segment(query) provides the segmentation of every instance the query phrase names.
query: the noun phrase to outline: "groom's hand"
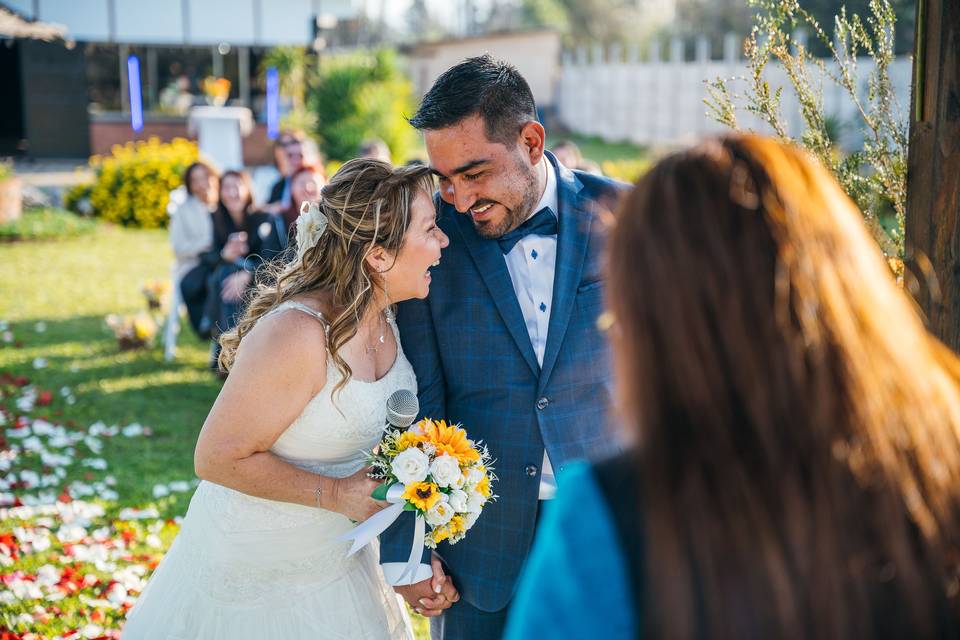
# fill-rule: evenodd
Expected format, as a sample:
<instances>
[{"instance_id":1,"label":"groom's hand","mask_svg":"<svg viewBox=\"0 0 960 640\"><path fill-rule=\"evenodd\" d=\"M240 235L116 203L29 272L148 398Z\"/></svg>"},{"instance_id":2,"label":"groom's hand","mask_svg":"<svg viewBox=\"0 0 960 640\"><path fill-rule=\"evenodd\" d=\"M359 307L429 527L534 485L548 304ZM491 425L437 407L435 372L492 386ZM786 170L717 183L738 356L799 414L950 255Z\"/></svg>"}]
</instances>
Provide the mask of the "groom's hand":
<instances>
[{"instance_id":1,"label":"groom's hand","mask_svg":"<svg viewBox=\"0 0 960 640\"><path fill-rule=\"evenodd\" d=\"M460 596L453 584L452 579L444 573L441 561L437 556L433 556L431 563L433 577L414 584L394 587L395 591L400 594L417 613L426 617L432 617L440 615L443 611L459 600Z\"/></svg>"}]
</instances>

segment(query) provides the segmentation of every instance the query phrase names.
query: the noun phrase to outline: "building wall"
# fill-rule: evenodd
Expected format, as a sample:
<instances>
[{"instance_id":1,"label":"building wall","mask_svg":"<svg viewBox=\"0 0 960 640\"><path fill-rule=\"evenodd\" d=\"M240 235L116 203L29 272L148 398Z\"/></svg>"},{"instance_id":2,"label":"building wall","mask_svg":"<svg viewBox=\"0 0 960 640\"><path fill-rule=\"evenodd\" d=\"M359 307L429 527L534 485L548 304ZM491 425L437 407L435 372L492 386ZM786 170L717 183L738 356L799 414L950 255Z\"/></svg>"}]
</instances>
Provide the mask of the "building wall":
<instances>
[{"instance_id":1,"label":"building wall","mask_svg":"<svg viewBox=\"0 0 960 640\"><path fill-rule=\"evenodd\" d=\"M409 53L408 66L410 76L414 83L418 96L422 96L442 72L466 58L486 53L512 63L528 81L538 106L545 107L554 105L561 47L559 33L546 31L541 32L508 34L418 45Z\"/></svg>"},{"instance_id":2,"label":"building wall","mask_svg":"<svg viewBox=\"0 0 960 640\"><path fill-rule=\"evenodd\" d=\"M310 44L313 35L312 21L317 14L329 14L341 19L354 17L357 11L350 0L6 0L6 4L25 17L66 26L68 38L78 41L141 44L189 44L214 45L224 42L237 46L249 45Z\"/></svg>"},{"instance_id":3,"label":"building wall","mask_svg":"<svg viewBox=\"0 0 960 640\"><path fill-rule=\"evenodd\" d=\"M748 69L736 54L737 38L729 37L724 60L710 60L703 45L698 45L698 60L683 60L683 44L671 43L669 60L659 60L655 51L645 60L640 60L638 53L598 47L591 52L582 50L564 55L561 67L557 107L558 118L566 128L575 133L600 137L608 141L629 141L644 145L674 145L690 143L705 135L727 131L726 127L709 116L707 104L707 81L748 77ZM846 92L828 79L823 84L824 113L841 124L840 143L846 146L858 146L863 142L857 107ZM803 129L799 101L783 68L772 62L767 68L766 79L773 88L784 87L781 108L790 135L799 135ZM908 114L912 61L906 57L894 59L890 73L904 125ZM771 129L757 117L738 109L738 124L743 129L771 133ZM867 78L874 68L872 60L864 58L857 65L861 98L865 100L868 89ZM733 82L733 94L743 94L748 88L744 79ZM827 68L836 75L835 65L827 60ZM818 71L810 69L811 78L817 77Z\"/></svg>"}]
</instances>

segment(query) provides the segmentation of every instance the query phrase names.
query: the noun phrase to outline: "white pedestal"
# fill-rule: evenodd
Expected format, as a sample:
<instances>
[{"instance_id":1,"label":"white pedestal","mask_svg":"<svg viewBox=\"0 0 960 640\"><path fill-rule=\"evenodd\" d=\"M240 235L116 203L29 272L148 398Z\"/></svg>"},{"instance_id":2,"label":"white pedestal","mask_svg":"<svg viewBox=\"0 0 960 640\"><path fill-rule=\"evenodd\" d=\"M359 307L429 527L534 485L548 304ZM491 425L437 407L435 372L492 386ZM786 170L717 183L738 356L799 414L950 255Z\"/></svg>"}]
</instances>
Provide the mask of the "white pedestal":
<instances>
[{"instance_id":1,"label":"white pedestal","mask_svg":"<svg viewBox=\"0 0 960 640\"><path fill-rule=\"evenodd\" d=\"M191 134L196 134L199 142L199 150L202 156L216 165L220 171L243 169L242 148L241 138L250 134L253 129L253 120L251 111L244 107L225 107L201 106L190 109L188 121L188 129Z\"/></svg>"}]
</instances>

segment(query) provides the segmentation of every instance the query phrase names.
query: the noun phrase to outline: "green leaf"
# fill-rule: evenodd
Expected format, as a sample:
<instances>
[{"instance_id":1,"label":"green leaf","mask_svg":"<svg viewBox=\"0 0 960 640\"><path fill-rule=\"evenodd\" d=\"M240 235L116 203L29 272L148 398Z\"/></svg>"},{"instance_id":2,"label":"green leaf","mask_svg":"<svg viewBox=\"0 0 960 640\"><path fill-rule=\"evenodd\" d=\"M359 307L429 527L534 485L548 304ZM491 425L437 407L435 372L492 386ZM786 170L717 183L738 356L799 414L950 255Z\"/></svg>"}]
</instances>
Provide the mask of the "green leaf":
<instances>
[{"instance_id":1,"label":"green leaf","mask_svg":"<svg viewBox=\"0 0 960 640\"><path fill-rule=\"evenodd\" d=\"M406 511L420 511L414 505L408 502L409 503L406 503L403 510Z\"/></svg>"},{"instance_id":2,"label":"green leaf","mask_svg":"<svg viewBox=\"0 0 960 640\"><path fill-rule=\"evenodd\" d=\"M376 500L385 501L387 496L387 493L391 485L392 484L381 484L371 493L371 497Z\"/></svg>"}]
</instances>

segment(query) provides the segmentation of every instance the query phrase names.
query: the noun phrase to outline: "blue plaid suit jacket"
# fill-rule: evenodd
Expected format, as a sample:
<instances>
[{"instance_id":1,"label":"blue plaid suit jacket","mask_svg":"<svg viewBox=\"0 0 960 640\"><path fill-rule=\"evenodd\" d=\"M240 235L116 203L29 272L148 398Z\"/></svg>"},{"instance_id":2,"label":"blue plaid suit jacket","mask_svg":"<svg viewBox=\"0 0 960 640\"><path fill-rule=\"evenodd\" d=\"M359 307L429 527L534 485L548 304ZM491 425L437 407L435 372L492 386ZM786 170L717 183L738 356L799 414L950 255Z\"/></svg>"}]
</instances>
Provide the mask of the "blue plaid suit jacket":
<instances>
[{"instance_id":1,"label":"blue plaid suit jacket","mask_svg":"<svg viewBox=\"0 0 960 640\"><path fill-rule=\"evenodd\" d=\"M571 461L615 453L620 447L607 418L611 378L606 340L597 327L604 297L601 263L605 224L601 218L614 207L626 185L605 178L566 169L548 154L557 173L559 225L553 303L542 369L538 364L499 243L479 237L470 219L439 199L438 224L451 239L439 266L433 269L429 298L400 303L397 316L403 347L417 374L421 415L462 423L472 438L487 442L495 462L497 501L488 504L465 540L453 546L443 543L437 548L464 599L483 611L498 611L509 604L533 537L544 448L558 473ZM406 514L381 536L381 562L407 562L412 538L413 514Z\"/></svg>"}]
</instances>

